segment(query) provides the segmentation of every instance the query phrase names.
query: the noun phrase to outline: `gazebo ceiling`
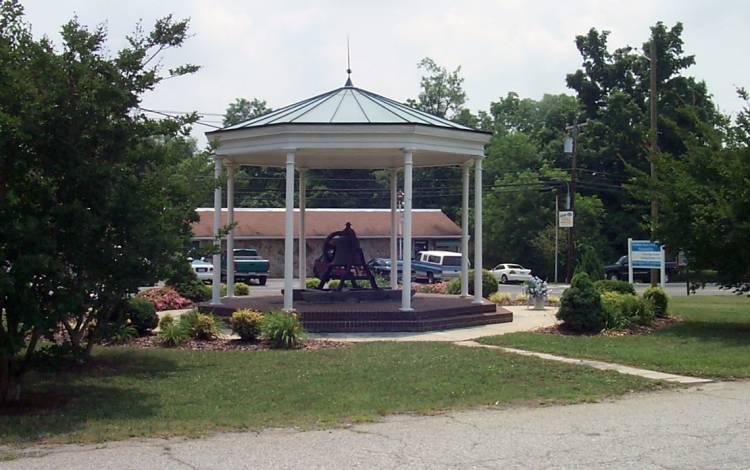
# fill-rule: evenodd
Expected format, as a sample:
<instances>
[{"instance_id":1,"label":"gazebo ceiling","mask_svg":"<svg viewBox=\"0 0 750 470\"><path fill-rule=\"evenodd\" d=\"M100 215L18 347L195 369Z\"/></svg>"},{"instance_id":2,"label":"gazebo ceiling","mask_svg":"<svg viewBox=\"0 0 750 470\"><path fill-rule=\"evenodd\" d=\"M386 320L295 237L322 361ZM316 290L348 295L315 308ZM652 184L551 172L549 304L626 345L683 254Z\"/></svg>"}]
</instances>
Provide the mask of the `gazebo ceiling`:
<instances>
[{"instance_id":1,"label":"gazebo ceiling","mask_svg":"<svg viewBox=\"0 0 750 470\"><path fill-rule=\"evenodd\" d=\"M360 169L394 168L403 166L403 149L412 149L415 166L436 166L455 165L483 155L484 145L490 140L490 133L459 124L415 109L380 95L352 86L347 81L347 86L310 98L238 124L206 133L209 139L217 144L216 155L240 164L263 166L284 166L287 151L293 150L296 155L296 166L303 168L343 168Z\"/></svg>"}]
</instances>

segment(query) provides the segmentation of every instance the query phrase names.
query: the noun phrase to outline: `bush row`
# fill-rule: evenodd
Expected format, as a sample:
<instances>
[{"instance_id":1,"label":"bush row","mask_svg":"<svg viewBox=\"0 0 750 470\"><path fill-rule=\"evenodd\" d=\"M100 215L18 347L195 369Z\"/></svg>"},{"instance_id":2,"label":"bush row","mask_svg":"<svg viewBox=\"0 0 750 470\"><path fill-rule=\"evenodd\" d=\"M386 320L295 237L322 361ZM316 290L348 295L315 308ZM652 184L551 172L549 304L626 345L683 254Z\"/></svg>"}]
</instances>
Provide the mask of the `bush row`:
<instances>
[{"instance_id":1,"label":"bush row","mask_svg":"<svg viewBox=\"0 0 750 470\"><path fill-rule=\"evenodd\" d=\"M604 329L624 329L636 325L649 325L658 317L667 317L668 298L661 288L648 288L642 297L637 296L632 285L622 281L602 281L592 282L586 273L579 273L574 276L570 287L563 294L557 317L571 330L584 332L597 333Z\"/></svg>"},{"instance_id":2,"label":"bush row","mask_svg":"<svg viewBox=\"0 0 750 470\"><path fill-rule=\"evenodd\" d=\"M245 341L253 341L262 338L270 342L273 347L290 348L298 346L306 336L305 332L297 316L281 312L264 313L246 309L234 312L229 321L232 331ZM170 315L165 315L159 324L161 330L159 336L163 345L173 347L181 345L188 339L205 340L215 339L219 334L219 327L217 321L213 315L199 313L196 309L181 315L178 321Z\"/></svg>"}]
</instances>

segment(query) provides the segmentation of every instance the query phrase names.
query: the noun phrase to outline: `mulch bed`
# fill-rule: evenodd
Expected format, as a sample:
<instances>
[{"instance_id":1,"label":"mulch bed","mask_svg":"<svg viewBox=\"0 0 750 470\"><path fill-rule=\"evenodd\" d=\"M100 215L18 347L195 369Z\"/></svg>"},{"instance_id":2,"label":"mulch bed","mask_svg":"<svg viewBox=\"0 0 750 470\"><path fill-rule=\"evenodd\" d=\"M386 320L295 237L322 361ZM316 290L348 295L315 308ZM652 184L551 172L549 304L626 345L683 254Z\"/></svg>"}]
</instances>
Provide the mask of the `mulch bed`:
<instances>
[{"instance_id":1,"label":"mulch bed","mask_svg":"<svg viewBox=\"0 0 750 470\"><path fill-rule=\"evenodd\" d=\"M252 342L247 342L237 339L218 338L213 340L187 340L181 345L175 348L167 348L160 343L158 336L153 335L136 338L126 343L125 346L143 349L159 348L188 350L199 351L257 351L274 349L269 343L264 341ZM327 349L342 349L351 347L351 343L334 341L320 340L306 340L296 349L313 351Z\"/></svg>"},{"instance_id":2,"label":"mulch bed","mask_svg":"<svg viewBox=\"0 0 750 470\"><path fill-rule=\"evenodd\" d=\"M605 330L600 333L590 333L568 330L563 324L559 324L548 327L541 328L534 331L538 333L569 336L608 336L613 337L646 335L651 334L672 324L682 321L682 318L678 316L672 316L664 318L659 318L655 319L654 323L650 325L634 325L625 330Z\"/></svg>"}]
</instances>

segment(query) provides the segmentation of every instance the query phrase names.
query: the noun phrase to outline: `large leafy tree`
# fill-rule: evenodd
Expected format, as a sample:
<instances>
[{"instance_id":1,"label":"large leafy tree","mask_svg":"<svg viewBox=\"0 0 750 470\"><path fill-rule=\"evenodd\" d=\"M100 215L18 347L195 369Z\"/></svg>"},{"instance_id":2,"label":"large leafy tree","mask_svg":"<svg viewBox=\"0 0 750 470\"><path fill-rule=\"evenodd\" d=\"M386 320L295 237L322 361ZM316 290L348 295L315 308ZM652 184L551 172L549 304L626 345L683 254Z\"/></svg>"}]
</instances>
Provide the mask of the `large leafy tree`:
<instances>
[{"instance_id":1,"label":"large leafy tree","mask_svg":"<svg viewBox=\"0 0 750 470\"><path fill-rule=\"evenodd\" d=\"M690 132L680 132L681 143L688 150L680 155L661 154L657 164L659 178L655 185L650 187L658 193L662 209L658 229L658 236L674 249L684 251L688 258L692 269L718 269L720 279L725 285L738 287L745 291L750 291L750 132L750 108L747 104L727 133L717 129L705 129L701 136L709 136L700 139ZM699 121L698 111L690 105L680 110L682 121ZM748 95L741 89L740 94L747 103ZM641 184L646 185L649 181L643 180Z\"/></svg>"},{"instance_id":2,"label":"large leafy tree","mask_svg":"<svg viewBox=\"0 0 750 470\"><path fill-rule=\"evenodd\" d=\"M19 399L20 380L40 339L60 328L74 350L86 355L96 338L98 329L138 287L156 282L189 242L191 220L195 218L192 182L178 173L184 153L176 150L196 115L152 121L137 110L142 96L164 79L196 71L197 67L188 65L164 71L157 64L161 52L181 45L187 34L187 21L160 19L148 35L137 31L113 58L105 52L106 32L102 26L91 31L74 20L61 27L62 45L58 51L47 38L35 40L23 18L23 9L15 0L0 3L0 217L4 224L0 236L0 403Z\"/></svg>"},{"instance_id":3,"label":"large leafy tree","mask_svg":"<svg viewBox=\"0 0 750 470\"><path fill-rule=\"evenodd\" d=\"M652 153L649 144L649 106L650 62L648 58L652 42L647 42L639 49L628 46L610 51L608 44L609 31L600 32L592 28L587 34L576 37L576 45L583 59L582 68L567 76L567 85L576 92L581 110L580 118L589 122L579 139L579 162L582 193L598 191L605 205L607 221L603 229L613 249L624 249L626 237L646 236L643 223L649 221L647 207L623 189L623 184L639 172L647 170ZM682 36L683 28L680 22L670 28L660 22L651 28L651 36L656 49L658 106L659 114L658 150L677 156L685 152L685 146L678 134L688 132L698 137L704 128L722 124L724 119L716 110L704 82L684 75L685 70L696 62L694 56L684 53ZM694 110L694 119L687 120L679 110L689 104Z\"/></svg>"}]
</instances>

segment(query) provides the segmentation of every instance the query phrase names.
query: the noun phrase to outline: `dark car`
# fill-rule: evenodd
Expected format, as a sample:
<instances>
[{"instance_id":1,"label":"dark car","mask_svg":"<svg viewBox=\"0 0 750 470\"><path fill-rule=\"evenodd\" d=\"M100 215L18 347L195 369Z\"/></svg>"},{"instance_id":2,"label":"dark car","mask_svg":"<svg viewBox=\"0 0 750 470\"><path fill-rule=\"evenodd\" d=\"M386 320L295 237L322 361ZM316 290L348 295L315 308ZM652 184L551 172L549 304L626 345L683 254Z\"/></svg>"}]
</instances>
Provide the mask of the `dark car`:
<instances>
[{"instance_id":1,"label":"dark car","mask_svg":"<svg viewBox=\"0 0 750 470\"><path fill-rule=\"evenodd\" d=\"M613 264L604 266L605 279L616 280L628 280L628 256L622 256ZM633 273L634 280L646 282L650 279L650 269L642 268L634 268ZM665 281L669 281L670 275L676 274L679 269L678 263L674 262L665 262L665 267L666 271L665 276Z\"/></svg>"}]
</instances>

